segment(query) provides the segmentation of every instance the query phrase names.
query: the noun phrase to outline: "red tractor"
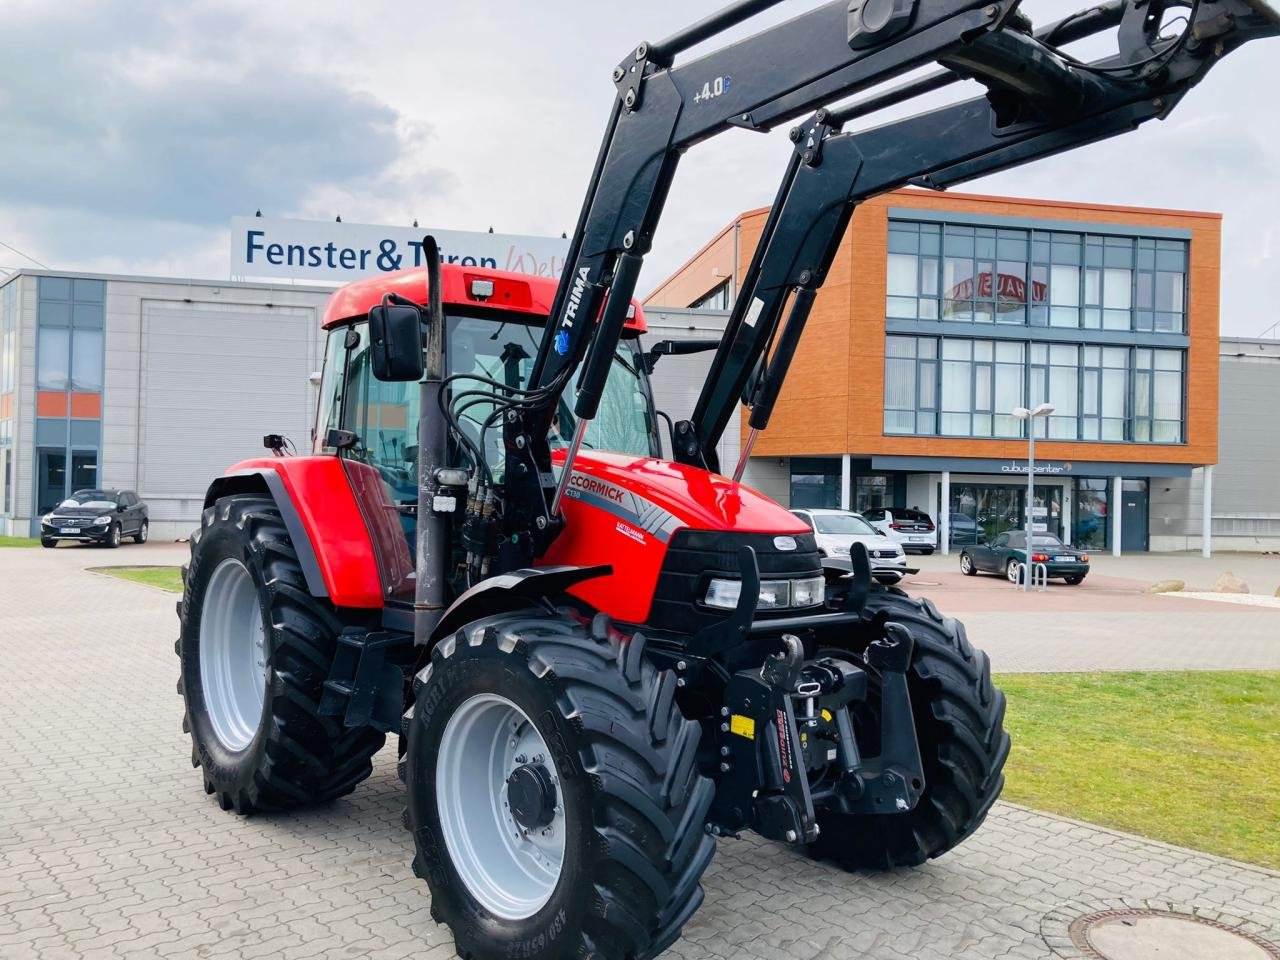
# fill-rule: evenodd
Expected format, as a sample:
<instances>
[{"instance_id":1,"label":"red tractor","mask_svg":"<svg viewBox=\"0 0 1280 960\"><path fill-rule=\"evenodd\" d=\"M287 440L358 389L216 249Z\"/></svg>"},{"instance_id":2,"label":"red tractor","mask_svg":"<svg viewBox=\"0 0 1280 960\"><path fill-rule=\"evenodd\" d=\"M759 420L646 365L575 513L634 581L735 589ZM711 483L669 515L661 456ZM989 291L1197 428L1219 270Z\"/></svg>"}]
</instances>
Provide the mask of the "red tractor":
<instances>
[{"instance_id":1,"label":"red tractor","mask_svg":"<svg viewBox=\"0 0 1280 960\"><path fill-rule=\"evenodd\" d=\"M824 559L803 522L738 481L756 435L766 427L808 313L858 201L911 182L939 188L1122 132L1167 113L1221 56L1248 40L1277 33L1277 15L1257 0L1111 0L1036 31L1011 0L838 0L685 64L678 55L778 1L744 0L660 43L639 45L615 68L616 100L560 282L440 263L427 237L428 268L364 280L336 292L326 309L327 348L312 455L244 461L211 484L186 571L178 651L193 761L222 807L242 813L298 807L346 795L367 775L388 731L397 731L415 873L429 883L433 917L450 925L462 957L652 957L674 941L703 898L699 882L719 839L749 830L849 867L914 865L947 852L977 829L1001 790L1009 740L1002 727L1004 700L960 624L899 590L872 584L866 552ZM795 126L784 178L694 410L670 429L665 460L647 373L672 342L641 351L644 319L633 290L681 153L731 126L761 131L811 112ZM962 79L978 80L987 94L873 128L845 131L850 121ZM715 446L739 403L748 408L750 432L732 477L720 475ZM835 110L821 105L869 89L933 60L944 69ZM1087 63L1061 47L1113 29L1119 52Z\"/></svg>"}]
</instances>

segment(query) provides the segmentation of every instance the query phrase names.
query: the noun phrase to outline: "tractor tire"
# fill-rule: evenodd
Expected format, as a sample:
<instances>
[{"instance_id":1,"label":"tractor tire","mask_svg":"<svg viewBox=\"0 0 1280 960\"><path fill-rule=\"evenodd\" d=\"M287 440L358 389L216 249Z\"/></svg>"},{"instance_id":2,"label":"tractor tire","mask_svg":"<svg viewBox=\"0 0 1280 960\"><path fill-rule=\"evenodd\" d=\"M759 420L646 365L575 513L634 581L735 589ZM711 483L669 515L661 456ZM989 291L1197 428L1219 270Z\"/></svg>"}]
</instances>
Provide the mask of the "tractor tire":
<instances>
[{"instance_id":1,"label":"tractor tire","mask_svg":"<svg viewBox=\"0 0 1280 960\"><path fill-rule=\"evenodd\" d=\"M473 960L514 957L535 960L569 957L644 960L669 947L704 898L699 881L715 850L704 826L715 787L697 768L700 725L684 717L675 701L676 677L644 658L644 635L623 636L603 613L590 622L567 611L530 610L480 619L437 644L414 682L414 701L403 721L407 750L399 765L409 798L404 820L416 844L412 870L430 886L433 918L450 926L459 956Z\"/></svg>"},{"instance_id":2,"label":"tractor tire","mask_svg":"<svg viewBox=\"0 0 1280 960\"><path fill-rule=\"evenodd\" d=\"M821 833L809 853L849 868L915 866L949 851L977 830L1002 790L1010 740L1003 727L1005 696L992 684L988 656L968 643L962 623L942 616L930 601L911 598L899 590L873 590L863 614L869 631L858 647L859 652L891 620L909 628L916 643L907 677L926 786L916 806L906 813L845 815L829 810L817 812ZM877 681L871 674L867 708L853 712L855 730L863 755L879 752Z\"/></svg>"},{"instance_id":3,"label":"tractor tire","mask_svg":"<svg viewBox=\"0 0 1280 960\"><path fill-rule=\"evenodd\" d=\"M332 605L312 597L278 508L271 499L252 495L224 496L203 512L201 526L190 538L191 560L183 570L184 594L179 604L180 635L175 648L182 664L178 690L185 700L184 730L192 736L192 766L202 767L205 791L216 796L221 807L239 813L294 808L331 800L349 793L372 772L371 757L383 746L385 735L368 728L345 729L340 718L320 716L317 708L344 622Z\"/></svg>"}]
</instances>

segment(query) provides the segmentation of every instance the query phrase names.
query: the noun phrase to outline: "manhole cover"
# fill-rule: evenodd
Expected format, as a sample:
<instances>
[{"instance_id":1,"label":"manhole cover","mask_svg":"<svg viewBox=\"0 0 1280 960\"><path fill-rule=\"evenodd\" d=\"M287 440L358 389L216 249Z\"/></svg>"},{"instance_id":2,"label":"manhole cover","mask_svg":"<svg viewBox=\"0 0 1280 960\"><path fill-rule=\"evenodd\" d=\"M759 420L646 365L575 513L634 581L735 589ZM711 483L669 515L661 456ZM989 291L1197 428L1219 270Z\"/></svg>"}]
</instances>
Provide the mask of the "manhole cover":
<instances>
[{"instance_id":1,"label":"manhole cover","mask_svg":"<svg viewBox=\"0 0 1280 960\"><path fill-rule=\"evenodd\" d=\"M1097 960L1237 960L1280 960L1280 950L1251 934L1214 921L1192 915L1156 910L1126 909L1097 912L1077 918L1069 927L1070 940L1085 956Z\"/></svg>"}]
</instances>

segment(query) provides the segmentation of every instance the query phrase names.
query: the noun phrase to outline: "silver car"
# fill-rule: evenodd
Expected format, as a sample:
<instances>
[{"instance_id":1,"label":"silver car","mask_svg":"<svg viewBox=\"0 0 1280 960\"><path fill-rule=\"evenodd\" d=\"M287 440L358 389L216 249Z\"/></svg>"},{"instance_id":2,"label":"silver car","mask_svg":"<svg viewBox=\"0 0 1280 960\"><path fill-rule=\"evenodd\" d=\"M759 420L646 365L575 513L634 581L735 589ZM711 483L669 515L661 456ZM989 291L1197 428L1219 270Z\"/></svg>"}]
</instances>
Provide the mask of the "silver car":
<instances>
[{"instance_id":1,"label":"silver car","mask_svg":"<svg viewBox=\"0 0 1280 960\"><path fill-rule=\"evenodd\" d=\"M883 584L895 584L905 575L907 564L903 549L896 541L880 533L858 514L840 510L812 508L791 510L793 514L806 523L814 532L820 553L837 558L848 558L853 542L861 542L868 551L874 579Z\"/></svg>"}]
</instances>

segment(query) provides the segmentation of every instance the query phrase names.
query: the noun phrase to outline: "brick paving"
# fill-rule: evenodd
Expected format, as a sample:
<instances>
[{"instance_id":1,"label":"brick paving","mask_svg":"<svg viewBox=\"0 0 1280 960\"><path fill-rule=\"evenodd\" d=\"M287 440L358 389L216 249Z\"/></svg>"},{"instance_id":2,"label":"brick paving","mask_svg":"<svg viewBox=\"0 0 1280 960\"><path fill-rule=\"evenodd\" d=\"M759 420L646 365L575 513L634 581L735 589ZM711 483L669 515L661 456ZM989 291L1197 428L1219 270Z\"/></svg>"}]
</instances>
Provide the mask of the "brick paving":
<instances>
[{"instance_id":1,"label":"brick paving","mask_svg":"<svg viewBox=\"0 0 1280 960\"><path fill-rule=\"evenodd\" d=\"M81 567L109 563L171 563L180 560L186 549L159 546L118 550L0 550L0 959L152 958L451 958L449 932L430 921L426 888L408 871L409 841L400 826L401 792L390 747L376 758L374 776L347 799L296 814L238 818L216 808L191 766L175 685L173 594L84 572ZM866 958L870 960L1010 960L1077 956L1061 936L1062 916L1125 904L1199 911L1280 943L1280 874L999 803L985 826L956 852L922 868L889 874L840 872L758 839L723 841L704 882L708 900L668 955L685 958Z\"/></svg>"}]
</instances>

